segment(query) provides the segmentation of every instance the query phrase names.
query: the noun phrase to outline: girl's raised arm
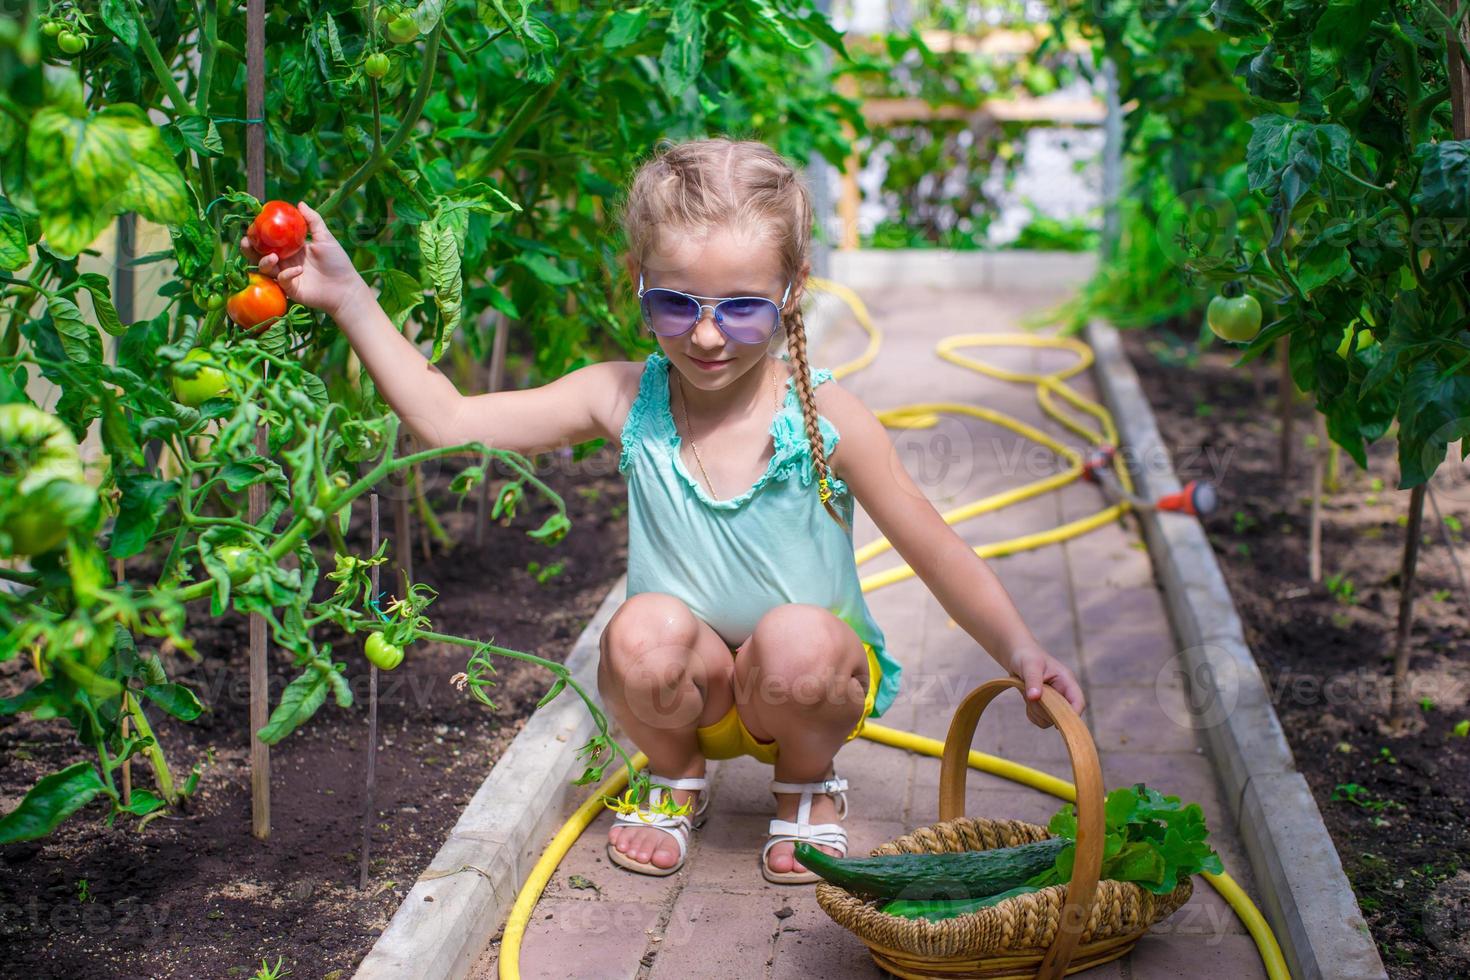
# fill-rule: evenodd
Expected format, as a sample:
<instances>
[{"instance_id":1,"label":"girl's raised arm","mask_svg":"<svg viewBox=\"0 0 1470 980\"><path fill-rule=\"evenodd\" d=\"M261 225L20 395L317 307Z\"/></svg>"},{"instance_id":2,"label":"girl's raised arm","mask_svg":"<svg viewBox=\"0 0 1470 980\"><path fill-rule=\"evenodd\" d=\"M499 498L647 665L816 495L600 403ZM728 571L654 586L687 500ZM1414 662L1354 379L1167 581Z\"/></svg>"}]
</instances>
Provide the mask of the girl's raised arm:
<instances>
[{"instance_id":1,"label":"girl's raised arm","mask_svg":"<svg viewBox=\"0 0 1470 980\"><path fill-rule=\"evenodd\" d=\"M475 441L528 455L609 435L626 397L629 362L607 362L586 366L540 388L466 396L394 325L319 214L303 203L297 206L307 221L310 239L302 250L283 260L272 254L259 256L243 238L241 246L247 256L258 263L261 273L276 278L284 293L294 301L328 313L341 328L384 399L414 435L429 447L444 447Z\"/></svg>"}]
</instances>

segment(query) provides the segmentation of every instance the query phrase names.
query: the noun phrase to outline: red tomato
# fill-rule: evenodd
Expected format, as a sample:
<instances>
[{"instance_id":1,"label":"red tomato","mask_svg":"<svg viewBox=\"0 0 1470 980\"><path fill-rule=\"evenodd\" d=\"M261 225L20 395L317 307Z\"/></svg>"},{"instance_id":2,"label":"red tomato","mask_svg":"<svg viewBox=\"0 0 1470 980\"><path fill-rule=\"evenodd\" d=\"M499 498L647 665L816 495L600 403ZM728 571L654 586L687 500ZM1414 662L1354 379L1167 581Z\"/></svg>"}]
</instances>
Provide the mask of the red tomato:
<instances>
[{"instance_id":1,"label":"red tomato","mask_svg":"<svg viewBox=\"0 0 1470 980\"><path fill-rule=\"evenodd\" d=\"M267 202L249 227L247 237L253 249L262 255L275 254L281 259L291 257L303 247L307 231L306 220L295 206L285 201L273 200Z\"/></svg>"},{"instance_id":2,"label":"red tomato","mask_svg":"<svg viewBox=\"0 0 1470 980\"><path fill-rule=\"evenodd\" d=\"M227 313L234 322L247 331L254 333L263 332L275 319L286 313L287 303L285 295L274 280L258 273L250 273L248 286L230 296L226 306Z\"/></svg>"}]
</instances>

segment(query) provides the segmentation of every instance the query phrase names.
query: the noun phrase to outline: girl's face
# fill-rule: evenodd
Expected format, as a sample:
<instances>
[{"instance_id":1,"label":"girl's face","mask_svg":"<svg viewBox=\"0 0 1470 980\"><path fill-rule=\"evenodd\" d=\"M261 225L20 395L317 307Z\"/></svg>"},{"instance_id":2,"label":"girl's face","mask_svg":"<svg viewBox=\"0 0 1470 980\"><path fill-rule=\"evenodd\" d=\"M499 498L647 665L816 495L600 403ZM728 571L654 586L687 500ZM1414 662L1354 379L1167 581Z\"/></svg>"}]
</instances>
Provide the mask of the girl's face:
<instances>
[{"instance_id":1,"label":"girl's face","mask_svg":"<svg viewBox=\"0 0 1470 980\"><path fill-rule=\"evenodd\" d=\"M807 270L804 266L798 281L792 283L784 305L780 305L789 280L782 269L777 249L767 240L739 229L721 227L670 237L668 250L655 249L640 268L630 257L628 264L635 288L641 271L644 288L662 287L688 293L710 307L723 298L747 296L765 297L780 306L782 322L797 308ZM752 369L763 364L768 353L778 348L784 334L784 326L778 326L769 341L751 344L738 343L725 336L716 323L711 309L701 309L699 321L686 333L674 337L656 336L661 348L688 383L707 391L728 388ZM699 362L713 362L719 366L705 368ZM763 372L757 380L764 382Z\"/></svg>"}]
</instances>

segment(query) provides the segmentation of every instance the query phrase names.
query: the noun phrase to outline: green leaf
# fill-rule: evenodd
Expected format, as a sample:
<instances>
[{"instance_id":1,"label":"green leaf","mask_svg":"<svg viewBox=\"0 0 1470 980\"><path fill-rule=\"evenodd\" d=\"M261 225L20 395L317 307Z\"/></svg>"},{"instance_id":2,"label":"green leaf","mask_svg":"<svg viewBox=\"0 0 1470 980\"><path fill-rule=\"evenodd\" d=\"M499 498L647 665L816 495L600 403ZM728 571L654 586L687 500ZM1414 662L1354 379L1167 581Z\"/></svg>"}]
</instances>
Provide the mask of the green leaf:
<instances>
[{"instance_id":1,"label":"green leaf","mask_svg":"<svg viewBox=\"0 0 1470 980\"><path fill-rule=\"evenodd\" d=\"M91 296L99 327L112 336L121 336L125 331L111 299L109 279L99 273L87 272L79 275L78 282Z\"/></svg>"},{"instance_id":2,"label":"green leaf","mask_svg":"<svg viewBox=\"0 0 1470 980\"><path fill-rule=\"evenodd\" d=\"M555 265L544 255L534 252L521 252L515 256L515 261L529 269L539 280L549 285L556 286L570 285L577 282L577 277L560 269Z\"/></svg>"},{"instance_id":3,"label":"green leaf","mask_svg":"<svg viewBox=\"0 0 1470 980\"><path fill-rule=\"evenodd\" d=\"M639 7L631 10L621 10L612 14L609 20L607 29L601 40L601 47L607 51L614 51L638 41L645 35L651 11L648 7Z\"/></svg>"},{"instance_id":4,"label":"green leaf","mask_svg":"<svg viewBox=\"0 0 1470 980\"><path fill-rule=\"evenodd\" d=\"M130 50L136 49L139 41L138 22L126 0L102 0L99 11L102 21L115 36Z\"/></svg>"},{"instance_id":5,"label":"green leaf","mask_svg":"<svg viewBox=\"0 0 1470 980\"><path fill-rule=\"evenodd\" d=\"M160 519L166 510L170 501L178 495L179 486L176 480L160 481L144 474L118 474L117 485L122 494L108 552L109 556L115 558L128 558L141 552L157 528Z\"/></svg>"},{"instance_id":6,"label":"green leaf","mask_svg":"<svg viewBox=\"0 0 1470 980\"><path fill-rule=\"evenodd\" d=\"M323 670L314 663L288 685L267 724L257 732L262 741L270 746L278 743L313 715L325 702L329 681Z\"/></svg>"},{"instance_id":7,"label":"green leaf","mask_svg":"<svg viewBox=\"0 0 1470 980\"><path fill-rule=\"evenodd\" d=\"M1415 159L1421 169L1420 185L1411 199L1427 216L1449 218L1463 218L1470 210L1470 140L1449 140L1418 145L1415 151Z\"/></svg>"},{"instance_id":8,"label":"green leaf","mask_svg":"<svg viewBox=\"0 0 1470 980\"><path fill-rule=\"evenodd\" d=\"M409 274L398 270L386 270L381 273L382 277L382 286L379 297L379 303L397 329L402 330L412 311L425 301L424 287Z\"/></svg>"},{"instance_id":9,"label":"green leaf","mask_svg":"<svg viewBox=\"0 0 1470 980\"><path fill-rule=\"evenodd\" d=\"M434 300L439 312L434 334L430 362L438 361L448 340L459 327L462 309L462 273L459 247L451 231L436 218L419 225L419 242L425 273L434 291Z\"/></svg>"},{"instance_id":10,"label":"green leaf","mask_svg":"<svg viewBox=\"0 0 1470 980\"><path fill-rule=\"evenodd\" d=\"M1266 27L1269 22L1246 0L1214 0L1209 10L1217 29L1233 36L1242 36L1254 34Z\"/></svg>"},{"instance_id":11,"label":"green leaf","mask_svg":"<svg viewBox=\"0 0 1470 980\"><path fill-rule=\"evenodd\" d=\"M140 692L170 715L184 721L193 721L202 713L203 707L194 692L188 688L174 683L149 685Z\"/></svg>"},{"instance_id":12,"label":"green leaf","mask_svg":"<svg viewBox=\"0 0 1470 980\"><path fill-rule=\"evenodd\" d=\"M704 27L700 5L693 0L675 0L665 45L660 57L661 76L659 81L670 100L677 102L698 74L703 64Z\"/></svg>"},{"instance_id":13,"label":"green leaf","mask_svg":"<svg viewBox=\"0 0 1470 980\"><path fill-rule=\"evenodd\" d=\"M67 768L44 777L33 786L16 808L0 819L0 845L44 837L70 815L88 803L104 789L104 783L90 762L79 762Z\"/></svg>"},{"instance_id":14,"label":"green leaf","mask_svg":"<svg viewBox=\"0 0 1470 980\"><path fill-rule=\"evenodd\" d=\"M537 703L538 708L544 706L556 698L566 686L567 682L565 678L559 678L552 687Z\"/></svg>"},{"instance_id":15,"label":"green leaf","mask_svg":"<svg viewBox=\"0 0 1470 980\"><path fill-rule=\"evenodd\" d=\"M202 116L185 116L178 119L172 127L178 134L184 145L205 157L218 157L223 155L223 145L221 137L214 121Z\"/></svg>"},{"instance_id":16,"label":"green leaf","mask_svg":"<svg viewBox=\"0 0 1470 980\"><path fill-rule=\"evenodd\" d=\"M48 309L63 349L70 359L81 364L94 365L101 363L103 353L100 338L95 328L83 320L79 309L71 300L63 296L53 296L48 301Z\"/></svg>"},{"instance_id":17,"label":"green leaf","mask_svg":"<svg viewBox=\"0 0 1470 980\"><path fill-rule=\"evenodd\" d=\"M1425 359L1413 365L1404 383L1399 408L1400 429L1399 438L1400 489L1408 489L1426 482L1443 461L1449 444L1470 436L1470 377L1460 373L1446 378L1433 360Z\"/></svg>"},{"instance_id":18,"label":"green leaf","mask_svg":"<svg viewBox=\"0 0 1470 980\"><path fill-rule=\"evenodd\" d=\"M166 806L166 802L161 798L146 790L133 789L131 795L130 802L125 805L119 804L118 810L140 816L145 816Z\"/></svg>"},{"instance_id":19,"label":"green leaf","mask_svg":"<svg viewBox=\"0 0 1470 980\"><path fill-rule=\"evenodd\" d=\"M30 261L26 231L21 214L7 198L0 196L0 269L14 271L25 267Z\"/></svg>"},{"instance_id":20,"label":"green leaf","mask_svg":"<svg viewBox=\"0 0 1470 980\"><path fill-rule=\"evenodd\" d=\"M120 102L84 116L68 114L54 106L43 107L33 118L27 141L29 172L34 174L34 196L38 205L43 233L50 247L64 257L74 256L93 242L115 215L132 209L155 223L173 225L186 221L191 212L183 176L164 145L159 131L138 106Z\"/></svg>"},{"instance_id":21,"label":"green leaf","mask_svg":"<svg viewBox=\"0 0 1470 980\"><path fill-rule=\"evenodd\" d=\"M104 449L117 460L125 460L139 467L145 466L145 460L132 434L125 411L118 401L111 388L104 386L101 390L101 432Z\"/></svg>"}]
</instances>

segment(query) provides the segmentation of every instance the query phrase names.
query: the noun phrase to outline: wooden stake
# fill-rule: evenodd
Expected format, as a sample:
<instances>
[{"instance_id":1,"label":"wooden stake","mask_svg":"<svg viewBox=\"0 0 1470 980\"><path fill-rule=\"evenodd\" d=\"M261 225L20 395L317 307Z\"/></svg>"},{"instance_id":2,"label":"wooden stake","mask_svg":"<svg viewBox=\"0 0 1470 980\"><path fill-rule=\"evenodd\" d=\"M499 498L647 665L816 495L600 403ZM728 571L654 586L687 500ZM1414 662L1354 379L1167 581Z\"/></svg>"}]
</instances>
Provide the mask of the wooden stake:
<instances>
[{"instance_id":1,"label":"wooden stake","mask_svg":"<svg viewBox=\"0 0 1470 980\"><path fill-rule=\"evenodd\" d=\"M1278 408L1280 424L1279 465L1280 475L1284 485L1290 482L1292 455L1293 419L1295 395L1295 385L1291 375L1287 340L1283 337L1277 343L1277 352L1279 361L1278 386Z\"/></svg>"},{"instance_id":2,"label":"wooden stake","mask_svg":"<svg viewBox=\"0 0 1470 980\"><path fill-rule=\"evenodd\" d=\"M1420 484L1411 490L1408 520L1401 570L1401 590L1395 646L1393 680L1391 700L1391 716L1396 721L1403 721L1408 712L1407 687L1409 660L1408 640L1411 625L1415 578L1426 484Z\"/></svg>"},{"instance_id":3,"label":"wooden stake","mask_svg":"<svg viewBox=\"0 0 1470 980\"><path fill-rule=\"evenodd\" d=\"M502 390L504 386L506 353L511 324L505 316L497 314L497 320L487 383L487 392L494 392ZM486 525L489 519L489 498L492 473L487 472L481 484L477 501L475 536L476 547L483 546L485 538Z\"/></svg>"},{"instance_id":4,"label":"wooden stake","mask_svg":"<svg viewBox=\"0 0 1470 980\"><path fill-rule=\"evenodd\" d=\"M269 721L269 700L266 641L266 621L258 612L249 615L250 749L252 797L252 834L260 840L268 839L271 827L270 792L270 749L257 734ZM262 201L266 198L265 166L264 97L265 61L264 0L247 0L247 108L246 141L247 181L249 193ZM256 483L248 489L249 520L254 524L266 511L266 492L264 483ZM255 449L263 458L269 455L268 426L261 425L255 433ZM265 375L268 379L269 368L266 364Z\"/></svg>"},{"instance_id":5,"label":"wooden stake","mask_svg":"<svg viewBox=\"0 0 1470 980\"><path fill-rule=\"evenodd\" d=\"M1322 581L1322 553L1321 549L1323 476L1326 434L1324 425L1319 424L1319 440L1312 454L1310 513L1309 524L1309 580L1314 583ZM1319 423L1322 422L1322 415L1318 414Z\"/></svg>"},{"instance_id":6,"label":"wooden stake","mask_svg":"<svg viewBox=\"0 0 1470 980\"><path fill-rule=\"evenodd\" d=\"M1465 611L1470 614L1470 584L1467 584L1466 574L1455 549L1455 544L1450 535L1449 529L1446 525L1431 486L1427 488L1427 495L1443 540L1456 572L1457 578L1461 591Z\"/></svg>"},{"instance_id":7,"label":"wooden stake","mask_svg":"<svg viewBox=\"0 0 1470 980\"><path fill-rule=\"evenodd\" d=\"M372 826L375 808L375 775L377 742L378 666L370 663L368 756L365 783L365 801L362 820L359 889L366 890L369 878L369 856ZM376 555L380 543L379 498L375 491L370 494L371 554ZM379 595L381 565L373 565L371 572L372 587L374 599Z\"/></svg>"},{"instance_id":8,"label":"wooden stake","mask_svg":"<svg viewBox=\"0 0 1470 980\"><path fill-rule=\"evenodd\" d=\"M413 575L412 533L409 510L409 495L412 486L395 486L394 513L394 532L393 553L396 566L411 582ZM401 433L398 440L398 455L408 455L407 437Z\"/></svg>"}]
</instances>

